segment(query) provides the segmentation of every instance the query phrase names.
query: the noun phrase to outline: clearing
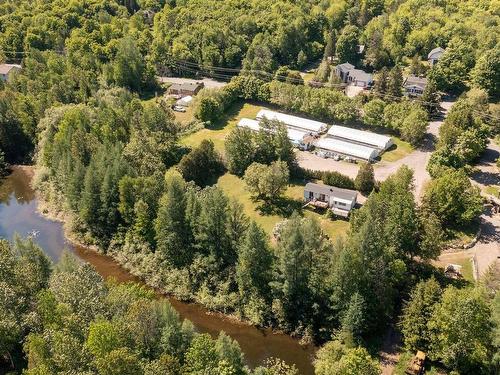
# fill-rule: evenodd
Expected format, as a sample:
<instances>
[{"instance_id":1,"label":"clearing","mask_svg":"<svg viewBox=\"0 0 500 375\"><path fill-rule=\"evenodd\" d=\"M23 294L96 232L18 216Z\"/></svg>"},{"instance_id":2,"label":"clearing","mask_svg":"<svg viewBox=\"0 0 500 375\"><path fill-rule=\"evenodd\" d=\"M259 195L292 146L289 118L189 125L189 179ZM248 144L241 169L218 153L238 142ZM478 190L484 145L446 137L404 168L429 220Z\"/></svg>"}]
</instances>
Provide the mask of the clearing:
<instances>
[{"instance_id":1,"label":"clearing","mask_svg":"<svg viewBox=\"0 0 500 375\"><path fill-rule=\"evenodd\" d=\"M247 102L236 102L225 112L222 118L209 127L200 130L181 139L182 144L193 148L197 146L205 139L213 141L215 146L216 150L222 153L224 152L224 138L233 130L240 119L245 117L254 119L259 111L265 107Z\"/></svg>"},{"instance_id":2,"label":"clearing","mask_svg":"<svg viewBox=\"0 0 500 375\"><path fill-rule=\"evenodd\" d=\"M271 207L266 206L260 201L254 200L246 189L244 181L240 178L231 174L227 173L220 177L217 184L228 196L237 199L243 206L245 214L256 221L270 236L276 224L292 214L294 210L302 211L305 217L314 217L319 221L324 232L332 239L346 233L349 227L348 221L342 220L332 220L317 212L301 209L303 203L302 199L303 195L304 184L296 182L291 182L282 199L279 200L277 204Z\"/></svg>"}]
</instances>

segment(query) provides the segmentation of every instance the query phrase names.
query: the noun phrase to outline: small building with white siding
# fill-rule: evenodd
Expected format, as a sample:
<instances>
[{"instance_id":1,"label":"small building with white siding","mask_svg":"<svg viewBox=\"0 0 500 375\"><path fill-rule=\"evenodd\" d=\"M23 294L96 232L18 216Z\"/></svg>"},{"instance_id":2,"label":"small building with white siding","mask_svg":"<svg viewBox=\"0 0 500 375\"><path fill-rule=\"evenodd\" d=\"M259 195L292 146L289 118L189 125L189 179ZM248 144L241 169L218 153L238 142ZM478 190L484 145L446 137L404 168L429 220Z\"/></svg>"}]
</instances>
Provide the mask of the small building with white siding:
<instances>
[{"instance_id":1,"label":"small building with white siding","mask_svg":"<svg viewBox=\"0 0 500 375\"><path fill-rule=\"evenodd\" d=\"M307 203L317 207L328 208L332 210L334 214L343 217L348 217L351 210L355 207L357 199L357 192L353 190L339 188L327 185L312 183L307 183L304 189L304 199Z\"/></svg>"},{"instance_id":2,"label":"small building with white siding","mask_svg":"<svg viewBox=\"0 0 500 375\"><path fill-rule=\"evenodd\" d=\"M260 121L265 118L269 120L275 120L283 122L288 127L297 129L297 130L319 134L325 132L327 129L327 124L322 122L317 121L286 114L265 109L261 109L257 114L256 119Z\"/></svg>"},{"instance_id":3,"label":"small building with white siding","mask_svg":"<svg viewBox=\"0 0 500 375\"><path fill-rule=\"evenodd\" d=\"M386 150L393 145L392 138L384 135L377 134L372 132L364 131L347 127L333 125L329 130L327 134L328 136L339 140L351 142L351 144L358 144L364 146L381 150Z\"/></svg>"},{"instance_id":4,"label":"small building with white siding","mask_svg":"<svg viewBox=\"0 0 500 375\"><path fill-rule=\"evenodd\" d=\"M325 137L320 139L315 143L315 147L321 150L333 152L341 155L348 156L358 159L368 161L374 161L379 155L379 151L375 148L362 145L345 141L338 139Z\"/></svg>"},{"instance_id":5,"label":"small building with white siding","mask_svg":"<svg viewBox=\"0 0 500 375\"><path fill-rule=\"evenodd\" d=\"M191 104L193 100L193 97L191 96L186 96L182 98L178 100L177 99L176 105L184 107L189 107Z\"/></svg>"}]
</instances>

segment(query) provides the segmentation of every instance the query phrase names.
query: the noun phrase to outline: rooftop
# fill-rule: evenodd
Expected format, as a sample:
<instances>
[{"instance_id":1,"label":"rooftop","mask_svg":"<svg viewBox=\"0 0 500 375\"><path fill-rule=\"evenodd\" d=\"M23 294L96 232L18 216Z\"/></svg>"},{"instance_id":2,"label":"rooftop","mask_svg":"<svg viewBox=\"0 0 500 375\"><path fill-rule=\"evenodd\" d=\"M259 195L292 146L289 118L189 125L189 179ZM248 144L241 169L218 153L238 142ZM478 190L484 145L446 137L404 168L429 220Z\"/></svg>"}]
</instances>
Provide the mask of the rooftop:
<instances>
[{"instance_id":1,"label":"rooftop","mask_svg":"<svg viewBox=\"0 0 500 375\"><path fill-rule=\"evenodd\" d=\"M351 64L347 62L345 63L344 63L337 65L337 68L342 71L345 72L349 71L355 68L354 65Z\"/></svg>"},{"instance_id":2,"label":"rooftop","mask_svg":"<svg viewBox=\"0 0 500 375\"><path fill-rule=\"evenodd\" d=\"M261 109L258 113L256 117L259 121L265 117L269 120L275 120L280 121L284 123L289 126L305 130L311 132L321 132L326 130L328 124L317 121L308 119L286 114L273 111L265 109Z\"/></svg>"},{"instance_id":3,"label":"rooftop","mask_svg":"<svg viewBox=\"0 0 500 375\"><path fill-rule=\"evenodd\" d=\"M306 184L304 189L307 191L311 191L316 193L323 194L336 197L336 198L343 199L349 201L356 200L357 196L357 191L346 189L339 188L327 185L322 184L318 184L310 182Z\"/></svg>"},{"instance_id":4,"label":"rooftop","mask_svg":"<svg viewBox=\"0 0 500 375\"><path fill-rule=\"evenodd\" d=\"M358 81L363 81L367 82L372 80L372 76L370 73L366 73L364 70L358 69L351 69L349 72L349 76Z\"/></svg>"},{"instance_id":5,"label":"rooftop","mask_svg":"<svg viewBox=\"0 0 500 375\"><path fill-rule=\"evenodd\" d=\"M429 58L434 54L439 52L444 53L445 51L444 49L440 47L437 47L433 49L429 52L428 57Z\"/></svg>"},{"instance_id":6,"label":"rooftop","mask_svg":"<svg viewBox=\"0 0 500 375\"><path fill-rule=\"evenodd\" d=\"M404 86L417 86L423 89L425 89L425 88L427 84L427 79L423 77L411 76L407 76L404 82Z\"/></svg>"},{"instance_id":7,"label":"rooftop","mask_svg":"<svg viewBox=\"0 0 500 375\"><path fill-rule=\"evenodd\" d=\"M361 143L384 150L392 145L392 141L391 137L383 135L342 126L334 125L329 129L327 134L332 137L337 138L345 139L351 141Z\"/></svg>"},{"instance_id":8,"label":"rooftop","mask_svg":"<svg viewBox=\"0 0 500 375\"><path fill-rule=\"evenodd\" d=\"M376 159L379 155L379 151L377 149L370 147L354 143L332 138L322 138L317 141L315 145L317 148L335 152L341 154L346 155L365 160L372 160Z\"/></svg>"},{"instance_id":9,"label":"rooftop","mask_svg":"<svg viewBox=\"0 0 500 375\"><path fill-rule=\"evenodd\" d=\"M22 69L21 65L15 64L0 64L0 74L4 74L2 75L8 74L13 68Z\"/></svg>"}]
</instances>

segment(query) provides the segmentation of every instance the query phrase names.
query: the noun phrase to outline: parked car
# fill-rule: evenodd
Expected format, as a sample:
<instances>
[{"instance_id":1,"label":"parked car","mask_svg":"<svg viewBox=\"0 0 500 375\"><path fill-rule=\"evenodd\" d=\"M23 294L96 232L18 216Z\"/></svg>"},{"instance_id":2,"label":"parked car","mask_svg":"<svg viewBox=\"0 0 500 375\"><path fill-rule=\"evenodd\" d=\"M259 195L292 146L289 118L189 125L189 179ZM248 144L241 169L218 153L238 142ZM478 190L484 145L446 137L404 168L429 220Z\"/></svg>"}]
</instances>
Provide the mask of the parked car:
<instances>
[{"instance_id":1,"label":"parked car","mask_svg":"<svg viewBox=\"0 0 500 375\"><path fill-rule=\"evenodd\" d=\"M357 160L351 157L347 156L344 160L348 162L356 164L357 162Z\"/></svg>"},{"instance_id":2,"label":"parked car","mask_svg":"<svg viewBox=\"0 0 500 375\"><path fill-rule=\"evenodd\" d=\"M186 112L186 108L185 108L181 106L175 105L174 107L173 105L173 110L179 112Z\"/></svg>"},{"instance_id":3,"label":"parked car","mask_svg":"<svg viewBox=\"0 0 500 375\"><path fill-rule=\"evenodd\" d=\"M323 151L320 150L316 152L316 155L323 158L327 158L327 154Z\"/></svg>"}]
</instances>

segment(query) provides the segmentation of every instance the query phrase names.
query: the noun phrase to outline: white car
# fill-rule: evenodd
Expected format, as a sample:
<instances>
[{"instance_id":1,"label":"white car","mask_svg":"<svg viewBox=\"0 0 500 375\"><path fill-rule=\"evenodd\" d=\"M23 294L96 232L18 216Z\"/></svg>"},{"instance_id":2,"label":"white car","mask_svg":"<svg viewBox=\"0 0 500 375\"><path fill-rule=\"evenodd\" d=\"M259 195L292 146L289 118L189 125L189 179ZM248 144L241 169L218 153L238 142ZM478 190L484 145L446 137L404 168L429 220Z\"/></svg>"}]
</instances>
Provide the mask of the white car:
<instances>
[{"instance_id":1,"label":"white car","mask_svg":"<svg viewBox=\"0 0 500 375\"><path fill-rule=\"evenodd\" d=\"M175 105L173 108L174 111L181 112L186 112L186 109L185 108L181 106Z\"/></svg>"}]
</instances>

